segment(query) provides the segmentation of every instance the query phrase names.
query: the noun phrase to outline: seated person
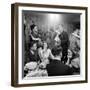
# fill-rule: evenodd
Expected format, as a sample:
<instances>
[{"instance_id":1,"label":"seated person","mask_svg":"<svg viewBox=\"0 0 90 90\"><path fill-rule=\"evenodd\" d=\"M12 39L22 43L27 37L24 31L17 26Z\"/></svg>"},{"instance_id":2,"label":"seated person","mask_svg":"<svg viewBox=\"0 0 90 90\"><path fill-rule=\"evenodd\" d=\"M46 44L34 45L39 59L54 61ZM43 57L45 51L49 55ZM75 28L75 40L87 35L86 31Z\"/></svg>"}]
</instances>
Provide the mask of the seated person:
<instances>
[{"instance_id":1,"label":"seated person","mask_svg":"<svg viewBox=\"0 0 90 90\"><path fill-rule=\"evenodd\" d=\"M30 62L26 64L24 68L24 70L28 70L28 72L24 78L25 79L29 79L31 77L41 77L48 76L48 74L46 70L39 69L38 64L35 62Z\"/></svg>"},{"instance_id":2,"label":"seated person","mask_svg":"<svg viewBox=\"0 0 90 90\"><path fill-rule=\"evenodd\" d=\"M24 71L26 72L27 70L26 76L25 74L25 78L35 77L46 76L47 76L47 72L44 70L45 71L40 70L38 66L39 66L40 60L38 53L36 50L37 50L37 44L35 42L31 42L30 45L30 53L29 57L30 55L30 60L25 64Z\"/></svg>"},{"instance_id":3,"label":"seated person","mask_svg":"<svg viewBox=\"0 0 90 90\"><path fill-rule=\"evenodd\" d=\"M71 62L74 57L74 53L69 49L68 50L68 56L67 54L68 59L66 63L66 65L70 66L71 68Z\"/></svg>"},{"instance_id":4,"label":"seated person","mask_svg":"<svg viewBox=\"0 0 90 90\"><path fill-rule=\"evenodd\" d=\"M33 42L30 42L30 49L29 58L30 58L29 62L38 62L36 63L40 62L40 58L37 51L37 44L34 40Z\"/></svg>"},{"instance_id":5,"label":"seated person","mask_svg":"<svg viewBox=\"0 0 90 90\"><path fill-rule=\"evenodd\" d=\"M71 63L73 70L73 74L80 74L80 58L78 57L74 59L73 59Z\"/></svg>"},{"instance_id":6,"label":"seated person","mask_svg":"<svg viewBox=\"0 0 90 90\"><path fill-rule=\"evenodd\" d=\"M49 64L49 58L54 59L54 57L51 52L51 51L48 47L47 43L45 41L43 44L43 48L40 48L39 51L40 58L41 60L40 67L45 68L46 68L46 65Z\"/></svg>"},{"instance_id":7,"label":"seated person","mask_svg":"<svg viewBox=\"0 0 90 90\"><path fill-rule=\"evenodd\" d=\"M30 26L31 30L30 37L30 41L37 41L37 42L42 40L39 38L37 25L34 24Z\"/></svg>"},{"instance_id":8,"label":"seated person","mask_svg":"<svg viewBox=\"0 0 90 90\"><path fill-rule=\"evenodd\" d=\"M54 59L56 59L60 61L61 61L62 53L63 52L60 52L62 49L58 43L56 46L56 43L54 48L52 48L52 54L54 55Z\"/></svg>"},{"instance_id":9,"label":"seated person","mask_svg":"<svg viewBox=\"0 0 90 90\"><path fill-rule=\"evenodd\" d=\"M68 53L68 57L67 55L68 59L66 64L72 68L73 72L73 74L79 74L80 72L80 58L78 53L77 52L78 55L75 54L74 56L74 54L69 48Z\"/></svg>"},{"instance_id":10,"label":"seated person","mask_svg":"<svg viewBox=\"0 0 90 90\"><path fill-rule=\"evenodd\" d=\"M55 76L68 75L72 75L72 71L70 67L66 65L61 62L62 53L62 49L60 48L56 50L55 48L55 51L53 50L52 54L53 53L54 55L55 57L55 59L54 59L48 64L46 68L48 73L48 76ZM57 53L54 53L53 52L56 52Z\"/></svg>"}]
</instances>

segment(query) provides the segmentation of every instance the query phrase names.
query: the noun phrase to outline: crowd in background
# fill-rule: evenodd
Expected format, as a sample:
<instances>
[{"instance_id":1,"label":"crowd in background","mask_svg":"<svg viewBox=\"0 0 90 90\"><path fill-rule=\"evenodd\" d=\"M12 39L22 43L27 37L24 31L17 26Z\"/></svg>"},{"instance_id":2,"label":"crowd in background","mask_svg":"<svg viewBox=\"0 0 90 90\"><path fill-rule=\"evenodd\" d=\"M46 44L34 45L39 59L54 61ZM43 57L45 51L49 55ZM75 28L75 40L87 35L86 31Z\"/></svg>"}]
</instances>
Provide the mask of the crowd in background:
<instances>
[{"instance_id":1,"label":"crowd in background","mask_svg":"<svg viewBox=\"0 0 90 90\"><path fill-rule=\"evenodd\" d=\"M45 31L41 32L37 25L34 23L31 24L33 25L25 24L24 22L24 44L25 50L24 57L25 55L24 66L24 74L25 78L35 77L52 76L70 75L80 74L80 27L76 27L74 31L72 33L68 34L69 33L64 30L64 24L59 24L56 30L51 29L46 32Z\"/></svg>"}]
</instances>

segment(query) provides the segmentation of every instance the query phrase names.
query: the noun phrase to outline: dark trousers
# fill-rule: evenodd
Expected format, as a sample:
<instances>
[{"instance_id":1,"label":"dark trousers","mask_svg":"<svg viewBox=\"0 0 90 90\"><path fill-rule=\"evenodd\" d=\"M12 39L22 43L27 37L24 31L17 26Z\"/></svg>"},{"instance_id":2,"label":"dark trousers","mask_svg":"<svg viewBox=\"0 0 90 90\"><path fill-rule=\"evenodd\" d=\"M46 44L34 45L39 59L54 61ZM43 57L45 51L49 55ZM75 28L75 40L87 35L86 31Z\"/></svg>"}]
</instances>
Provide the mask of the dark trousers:
<instances>
[{"instance_id":1,"label":"dark trousers","mask_svg":"<svg viewBox=\"0 0 90 90\"><path fill-rule=\"evenodd\" d=\"M61 62L63 62L65 64L66 63L68 58L67 59L68 51L68 47L62 47L62 55Z\"/></svg>"}]
</instances>

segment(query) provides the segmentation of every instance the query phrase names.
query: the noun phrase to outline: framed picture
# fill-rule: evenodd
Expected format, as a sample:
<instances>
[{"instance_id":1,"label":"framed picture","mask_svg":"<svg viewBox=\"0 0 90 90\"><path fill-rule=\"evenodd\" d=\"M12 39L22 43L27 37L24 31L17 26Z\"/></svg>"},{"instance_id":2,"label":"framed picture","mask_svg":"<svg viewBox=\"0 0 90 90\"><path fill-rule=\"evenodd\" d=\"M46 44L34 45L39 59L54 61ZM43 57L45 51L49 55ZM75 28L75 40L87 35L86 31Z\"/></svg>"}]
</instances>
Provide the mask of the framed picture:
<instances>
[{"instance_id":1,"label":"framed picture","mask_svg":"<svg viewBox=\"0 0 90 90\"><path fill-rule=\"evenodd\" d=\"M87 83L88 78L87 77L87 64L88 66L87 59L87 12L87 7L67 6L52 5L32 4L20 3L16 3L11 5L11 85L16 87L27 86L51 85L61 84L80 83Z\"/></svg>"}]
</instances>

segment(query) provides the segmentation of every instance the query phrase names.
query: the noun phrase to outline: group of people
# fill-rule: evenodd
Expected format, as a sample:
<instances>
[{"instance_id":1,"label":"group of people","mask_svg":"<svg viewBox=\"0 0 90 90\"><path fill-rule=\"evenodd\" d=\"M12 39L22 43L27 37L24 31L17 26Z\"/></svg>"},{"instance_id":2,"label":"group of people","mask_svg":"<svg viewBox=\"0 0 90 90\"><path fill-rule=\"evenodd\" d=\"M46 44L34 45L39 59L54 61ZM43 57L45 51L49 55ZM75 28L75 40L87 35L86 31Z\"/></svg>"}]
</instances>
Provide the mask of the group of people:
<instances>
[{"instance_id":1,"label":"group of people","mask_svg":"<svg viewBox=\"0 0 90 90\"><path fill-rule=\"evenodd\" d=\"M51 50L48 46L48 43L45 41L41 40L41 39L38 33L38 29L37 25L33 24L29 27L31 28L31 32L29 36L30 43L28 45L29 49L28 47L29 53L29 58L27 62L25 62L24 69L24 74L25 78L36 77L51 76L55 76L68 75L79 74L80 72L80 53L79 55L80 51L80 38L79 31L81 30L77 29L69 36L68 35L66 31L64 31L63 25L59 25L58 30L54 31L57 33L54 39L55 43L53 48Z\"/></svg>"}]
</instances>

